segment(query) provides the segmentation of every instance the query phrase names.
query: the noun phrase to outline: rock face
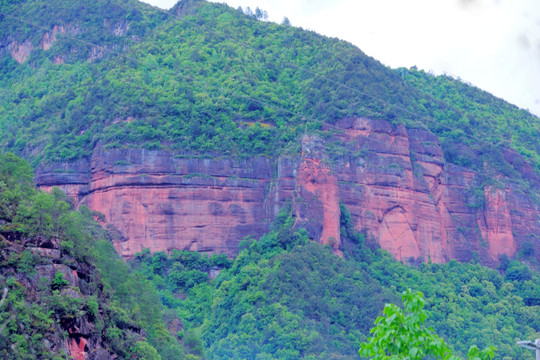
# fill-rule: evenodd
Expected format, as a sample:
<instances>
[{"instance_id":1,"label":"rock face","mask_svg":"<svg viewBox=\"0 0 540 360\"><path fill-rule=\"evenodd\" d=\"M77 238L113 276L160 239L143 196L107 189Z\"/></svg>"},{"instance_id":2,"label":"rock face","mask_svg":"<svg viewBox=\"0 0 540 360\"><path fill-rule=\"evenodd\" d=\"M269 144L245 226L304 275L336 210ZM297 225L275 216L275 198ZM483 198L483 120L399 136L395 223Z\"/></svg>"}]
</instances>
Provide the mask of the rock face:
<instances>
[{"instance_id":1,"label":"rock face","mask_svg":"<svg viewBox=\"0 0 540 360\"><path fill-rule=\"evenodd\" d=\"M25 42L19 43L15 41L11 41L8 46L8 49L13 59L19 63L23 63L28 58L30 54L33 49L32 43L30 41L26 40Z\"/></svg>"},{"instance_id":2,"label":"rock face","mask_svg":"<svg viewBox=\"0 0 540 360\"><path fill-rule=\"evenodd\" d=\"M303 140L302 154L298 169L296 183L299 193L295 200L296 208L297 224L307 228L311 237L319 240L322 244L331 246L340 255L340 212L338 179L328 163L328 157L324 150L324 144L316 137L305 136Z\"/></svg>"},{"instance_id":3,"label":"rock face","mask_svg":"<svg viewBox=\"0 0 540 360\"><path fill-rule=\"evenodd\" d=\"M179 248L207 252L221 252L231 255L236 254L238 242L244 237L250 235L260 235L267 231L270 218L265 214L264 205L266 190L272 177L273 163L270 159L261 158L239 161L228 159L215 160L207 159L176 159L170 152L132 149L106 151L97 147L90 162L81 161L74 164L67 173L68 167L40 172L37 178L40 185L46 189L58 184L68 195L75 197L77 203L85 204L92 210L103 213L107 222L113 224L123 236L114 245L122 255L129 256L147 247L153 251Z\"/></svg>"},{"instance_id":4,"label":"rock face","mask_svg":"<svg viewBox=\"0 0 540 360\"><path fill-rule=\"evenodd\" d=\"M35 47L31 41L27 39L23 41L18 41L10 36L6 38L7 44L7 49L12 58L19 63L23 63L28 59ZM50 31L46 31L39 42L38 47L46 51L50 49L57 38L57 34L69 34L70 36L77 35L81 32L80 28L71 24L65 25L54 25ZM62 63L63 61L62 57L58 56L55 60L56 63ZM3 41L0 41L0 53L2 53L2 45Z\"/></svg>"},{"instance_id":5,"label":"rock face","mask_svg":"<svg viewBox=\"0 0 540 360\"><path fill-rule=\"evenodd\" d=\"M94 296L102 304L108 301L102 290L102 286L99 282L99 276L92 265L77 261L72 257L61 252L59 240L42 237L28 238L21 238L19 233L0 231L0 259L3 259L0 274L2 280L9 277L16 279L18 285L24 289L24 297L28 307L40 305L52 298L50 287L57 275L61 274L66 283L58 294L60 298L81 300L83 304ZM80 311L74 316L55 310L59 309L53 305L48 309L54 309L47 317L59 319L50 323L47 330L43 334L42 347L52 354L64 354L73 359L80 360L112 359L118 356L108 350L109 344L105 342L98 324L103 324L107 314L100 312L91 315L87 312ZM37 262L32 271L21 271L16 262L7 263L7 259L19 259L25 251L31 252L33 261ZM10 309L16 320L20 309ZM91 284L97 284L95 290ZM132 336L140 336L134 332Z\"/></svg>"},{"instance_id":6,"label":"rock face","mask_svg":"<svg viewBox=\"0 0 540 360\"><path fill-rule=\"evenodd\" d=\"M381 246L400 260L444 262L454 258L465 262L477 256L483 263L494 265L502 254L512 256L524 241L534 241L534 235L540 233L538 205L516 185L506 185L502 188L482 187L480 176L471 170L446 163L438 139L430 131L392 126L390 122L364 119L347 119L328 129L324 140L314 135L303 136L301 156L285 156L275 159L261 157L243 160L224 158L177 158L170 152L135 149L123 150L105 150L98 146L88 160L38 169L36 179L37 185L46 190L58 186L76 201L104 214L106 223L113 224L120 234L114 246L126 258L147 247L153 251L179 249L224 253L234 256L241 238L250 235L257 237L269 230L269 225L281 207L288 202L292 203L297 226L305 227L312 239L328 244L338 253L341 246L340 231L340 201L350 210L356 229L366 232L378 240ZM534 176L513 153L509 153L517 164Z\"/></svg>"}]
</instances>

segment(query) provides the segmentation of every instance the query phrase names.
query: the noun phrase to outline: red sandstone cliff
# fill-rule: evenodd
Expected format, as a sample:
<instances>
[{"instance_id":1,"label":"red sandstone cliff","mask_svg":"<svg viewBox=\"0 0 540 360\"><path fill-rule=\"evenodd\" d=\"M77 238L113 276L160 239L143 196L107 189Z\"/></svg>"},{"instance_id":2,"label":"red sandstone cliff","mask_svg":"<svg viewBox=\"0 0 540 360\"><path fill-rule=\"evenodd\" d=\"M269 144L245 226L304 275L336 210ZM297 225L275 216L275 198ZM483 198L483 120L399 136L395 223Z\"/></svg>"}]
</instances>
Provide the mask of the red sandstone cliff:
<instances>
[{"instance_id":1,"label":"red sandstone cliff","mask_svg":"<svg viewBox=\"0 0 540 360\"><path fill-rule=\"evenodd\" d=\"M297 195L295 202L297 225L307 227L309 231L314 227L319 229L315 234L310 231L312 237L319 240L322 244L331 246L337 254L341 255L339 191L338 178L332 169L327 155L324 150L324 144L316 137L304 136L301 159L298 166L296 182L297 190ZM317 215L313 214L314 210Z\"/></svg>"},{"instance_id":2,"label":"red sandstone cliff","mask_svg":"<svg viewBox=\"0 0 540 360\"><path fill-rule=\"evenodd\" d=\"M446 163L437 138L426 130L394 127L388 122L363 119L342 120L325 140L312 136L304 136L301 156L272 159L262 157L242 160L222 158L216 159L176 158L170 152L135 149L125 150L107 150L97 147L89 160L39 169L35 180L41 188L60 187L78 202L104 214L107 222L115 226L122 235L114 245L121 254L128 257L146 247L154 251L178 248L235 255L240 240L247 235L259 236L269 229L269 224L285 202L292 201L298 225L306 228L311 238L332 246L338 254L341 246L339 200L349 209L357 230L366 231L400 261L417 260L444 262L454 258L467 261L478 255L484 263L495 264L501 254L513 255L520 244L539 233L539 207L516 185L508 184L503 188L484 187L483 208L472 204L471 193L481 185L478 175L471 170Z\"/></svg>"}]
</instances>

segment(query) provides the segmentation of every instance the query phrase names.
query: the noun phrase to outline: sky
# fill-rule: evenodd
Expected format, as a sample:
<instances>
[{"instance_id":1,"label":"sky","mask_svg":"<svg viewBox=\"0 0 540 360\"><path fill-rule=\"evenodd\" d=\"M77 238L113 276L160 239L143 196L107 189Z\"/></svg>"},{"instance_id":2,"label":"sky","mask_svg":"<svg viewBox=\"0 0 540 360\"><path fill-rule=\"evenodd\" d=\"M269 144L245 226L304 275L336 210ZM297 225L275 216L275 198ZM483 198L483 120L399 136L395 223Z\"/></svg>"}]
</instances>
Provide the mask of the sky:
<instances>
[{"instance_id":1,"label":"sky","mask_svg":"<svg viewBox=\"0 0 540 360\"><path fill-rule=\"evenodd\" d=\"M351 42L368 55L393 68L414 66L434 74L447 74L485 90L539 116L540 112L540 0L224 0L219 0L235 8L240 6L254 10L257 6L268 13L268 21L281 22L286 16L292 25L315 31L323 35L339 38ZM164 9L170 9L177 0L143 0Z\"/></svg>"}]
</instances>

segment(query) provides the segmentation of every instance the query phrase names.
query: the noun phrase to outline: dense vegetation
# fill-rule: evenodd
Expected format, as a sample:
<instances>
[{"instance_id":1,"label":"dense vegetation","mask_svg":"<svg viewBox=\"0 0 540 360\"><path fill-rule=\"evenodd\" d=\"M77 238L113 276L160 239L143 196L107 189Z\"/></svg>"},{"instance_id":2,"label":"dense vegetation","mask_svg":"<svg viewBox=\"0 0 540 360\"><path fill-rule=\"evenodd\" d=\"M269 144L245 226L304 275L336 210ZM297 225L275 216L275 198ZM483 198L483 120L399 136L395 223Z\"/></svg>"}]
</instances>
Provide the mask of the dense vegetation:
<instances>
[{"instance_id":1,"label":"dense vegetation","mask_svg":"<svg viewBox=\"0 0 540 360\"><path fill-rule=\"evenodd\" d=\"M474 160L464 155L464 151L459 151L459 144L469 146L480 155L478 161L500 162L500 156L483 158L481 152L487 150L477 143L480 135L491 144L515 149L528 158L536 169L540 169L540 144L536 138L540 130L540 122L537 117L524 110L520 110L486 92L457 80L444 76L435 77L413 68L408 70L402 69L395 70L401 75L405 82L417 89L425 96L425 100L421 101L426 110L433 118L437 124L429 127L438 134L446 156L455 162L467 166ZM508 176L512 176L512 169L506 165L499 163L497 168Z\"/></svg>"},{"instance_id":2,"label":"dense vegetation","mask_svg":"<svg viewBox=\"0 0 540 360\"><path fill-rule=\"evenodd\" d=\"M345 262L332 254L330 250L309 241L305 230L293 231L292 226L292 216L284 211L271 232L257 241L247 238L241 246L245 248L232 264L226 262L218 277L209 283L205 272L191 278L196 281L185 285L183 273L187 275L204 269L209 260L194 254L174 252L168 257L162 253L157 253L152 257L147 253L139 254L133 261L134 268L143 273L156 284L163 284L160 292L165 304L171 308L177 309L187 329L199 333L206 345L208 359L246 359L347 358L355 358L360 341L371 325L367 320L375 317L385 301L394 300L380 284L352 262ZM175 292L184 293L186 298L173 301ZM170 264L166 268L155 264Z\"/></svg>"},{"instance_id":3,"label":"dense vegetation","mask_svg":"<svg viewBox=\"0 0 540 360\"><path fill-rule=\"evenodd\" d=\"M285 210L279 216L272 231L257 241L246 239L241 245L243 249L232 264L219 257L207 258L197 253L174 252L169 256L163 253L150 254L146 251L134 257L131 266L135 271L143 274L158 287L162 301L169 308L177 311L185 325L185 334L198 334L203 341L207 359L271 358L294 359L356 358L360 342L367 338L369 329L386 302L399 302L399 294L409 288L424 291L427 303L426 308L433 314L427 323L453 347L455 354L464 358L472 344L482 348L495 345L500 359L525 358L532 356L515 344L516 339L535 338L540 328L540 275L519 261L504 262L499 272L474 263L464 264L453 261L447 264L421 264L416 267L409 267L393 260L372 241L353 231L347 210L343 207L342 232L347 245L344 260L336 256L329 249L308 241L303 229L293 230L294 216ZM211 268L224 268L215 279L209 280L207 271Z\"/></svg>"},{"instance_id":4,"label":"dense vegetation","mask_svg":"<svg viewBox=\"0 0 540 360\"><path fill-rule=\"evenodd\" d=\"M46 30L57 24L73 24L72 13L82 11L85 21L80 33L59 35L51 50L34 50L26 63L18 64L6 53L1 59L0 87L6 95L0 98L0 146L29 158L32 162L69 160L88 156L98 141L109 147L134 146L156 149L164 147L185 155L223 155L246 156L258 154L274 155L286 151L298 151L298 136L306 131L315 131L323 123L332 124L343 117L362 116L386 119L413 127L428 127L440 137L448 162L482 169L485 161L510 177L520 177L500 153L500 144L519 150L538 170L539 162L537 143L532 136L539 131L537 118L465 84L411 70L391 71L350 44L289 26L258 21L256 17L222 5L193 0L185 0L166 14L133 1L123 2L72 2L68 9L54 1L41 8L33 1L2 3L4 33L20 43L30 39L36 48ZM91 49L97 46L111 50L94 57ZM124 26L125 33L119 34L111 24ZM52 63L60 55L64 64ZM95 14L107 14L106 20Z\"/></svg>"},{"instance_id":5,"label":"dense vegetation","mask_svg":"<svg viewBox=\"0 0 540 360\"><path fill-rule=\"evenodd\" d=\"M110 236L93 218L93 214L84 206L78 211L73 210L69 200L64 194L56 190L49 194L35 190L32 183L33 173L29 165L12 154L0 154L0 288L5 291L0 307L0 358L5 359L36 358L43 359L62 358L63 344L68 338L66 326L73 323L79 324L86 319L93 324L92 334L104 342L105 347L122 358L143 359L178 359L183 357L183 350L175 338L171 336L162 317L162 307L155 289L150 282L139 275L130 273L127 266L116 254L112 246ZM73 269L84 269L85 277L80 279L78 287L65 279L66 274L58 270L53 278L48 277L46 268L61 268L61 264ZM46 249L51 249L53 255L42 255L34 250L40 243ZM178 317L168 317L167 323ZM59 339L51 346L51 339ZM55 250L59 252L58 258L54 254Z\"/></svg>"}]
</instances>

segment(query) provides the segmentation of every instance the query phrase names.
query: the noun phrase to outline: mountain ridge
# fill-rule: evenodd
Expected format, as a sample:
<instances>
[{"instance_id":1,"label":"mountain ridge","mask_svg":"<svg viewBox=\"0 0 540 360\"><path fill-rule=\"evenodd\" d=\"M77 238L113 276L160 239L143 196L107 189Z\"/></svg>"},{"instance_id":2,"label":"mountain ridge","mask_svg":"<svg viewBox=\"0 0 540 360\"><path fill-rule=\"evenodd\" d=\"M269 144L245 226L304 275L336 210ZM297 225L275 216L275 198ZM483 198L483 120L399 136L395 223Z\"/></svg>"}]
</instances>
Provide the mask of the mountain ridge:
<instances>
[{"instance_id":1,"label":"mountain ridge","mask_svg":"<svg viewBox=\"0 0 540 360\"><path fill-rule=\"evenodd\" d=\"M399 303L398 294L410 288L424 291L432 327L463 357L471 345L497 346L501 358L527 358L531 352L515 345L515 339L536 338L540 325L539 228L537 118L480 91L445 77L435 78L414 69L388 69L350 44L292 27L262 22L228 6L185 0L168 13L131 1L125 10L118 1L20 2L4 0L0 8L0 151L13 151L31 161L36 173L23 161L0 161L0 284L9 288L9 301L20 311L16 322L0 300L0 324L8 322L7 333L0 332L0 354L14 357L12 343L29 352L40 351L52 358L51 337L59 352L91 360L99 347L120 358L149 359L354 359L385 302ZM40 277L28 274L48 261L46 255L61 255L43 278L46 296L41 298L21 284ZM25 61L18 64L7 49L7 36L34 47ZM87 20L79 34L61 34L83 9ZM60 250L30 238L32 233L59 239ZM74 259L93 264L92 281ZM12 16L27 16L19 25L6 20L4 10ZM77 328L58 326L57 313ZM18 190L23 185L34 195L24 200ZM125 34L115 35L113 24L124 24ZM98 312L93 330L87 321L96 308ZM64 24L58 24L53 12L66 15ZM79 272L79 298L72 269ZM99 57L88 59L99 46L104 49ZM21 243L7 243L14 232ZM24 173L5 178L5 170ZM48 193L33 190L32 175L37 186ZM48 50L41 49L46 31Z\"/></svg>"}]
</instances>

